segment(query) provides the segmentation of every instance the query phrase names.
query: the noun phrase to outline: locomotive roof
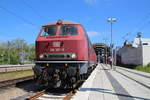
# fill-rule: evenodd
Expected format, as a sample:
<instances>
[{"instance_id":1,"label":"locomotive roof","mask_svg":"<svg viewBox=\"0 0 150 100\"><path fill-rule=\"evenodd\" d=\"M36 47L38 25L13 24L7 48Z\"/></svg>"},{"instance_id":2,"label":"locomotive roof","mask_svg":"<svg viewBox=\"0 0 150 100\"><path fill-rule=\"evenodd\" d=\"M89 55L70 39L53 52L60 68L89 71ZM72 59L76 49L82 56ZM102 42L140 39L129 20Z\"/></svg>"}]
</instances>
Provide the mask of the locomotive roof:
<instances>
[{"instance_id":1,"label":"locomotive roof","mask_svg":"<svg viewBox=\"0 0 150 100\"><path fill-rule=\"evenodd\" d=\"M56 21L46 24L47 25L55 25L59 23L57 22L61 21L61 24L79 24L79 23L67 20L60 20Z\"/></svg>"}]
</instances>

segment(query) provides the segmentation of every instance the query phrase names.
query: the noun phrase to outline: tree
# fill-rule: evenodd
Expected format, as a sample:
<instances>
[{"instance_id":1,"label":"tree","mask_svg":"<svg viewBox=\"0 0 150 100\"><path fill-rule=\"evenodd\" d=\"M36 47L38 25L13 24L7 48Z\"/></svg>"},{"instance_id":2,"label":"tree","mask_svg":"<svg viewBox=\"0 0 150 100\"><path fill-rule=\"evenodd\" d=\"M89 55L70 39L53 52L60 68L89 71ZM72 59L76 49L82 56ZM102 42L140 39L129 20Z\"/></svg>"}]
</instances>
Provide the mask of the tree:
<instances>
[{"instance_id":1,"label":"tree","mask_svg":"<svg viewBox=\"0 0 150 100\"><path fill-rule=\"evenodd\" d=\"M28 57L30 61L33 61L35 58L35 44L31 44L30 46L29 44L29 53Z\"/></svg>"},{"instance_id":2,"label":"tree","mask_svg":"<svg viewBox=\"0 0 150 100\"><path fill-rule=\"evenodd\" d=\"M23 64L25 60L26 62L27 60L31 62L32 61L34 60L35 54L35 49L34 44L30 45L28 45L26 41L22 39L18 38L14 39L10 41L8 41L4 43L0 43L0 64Z\"/></svg>"}]
</instances>

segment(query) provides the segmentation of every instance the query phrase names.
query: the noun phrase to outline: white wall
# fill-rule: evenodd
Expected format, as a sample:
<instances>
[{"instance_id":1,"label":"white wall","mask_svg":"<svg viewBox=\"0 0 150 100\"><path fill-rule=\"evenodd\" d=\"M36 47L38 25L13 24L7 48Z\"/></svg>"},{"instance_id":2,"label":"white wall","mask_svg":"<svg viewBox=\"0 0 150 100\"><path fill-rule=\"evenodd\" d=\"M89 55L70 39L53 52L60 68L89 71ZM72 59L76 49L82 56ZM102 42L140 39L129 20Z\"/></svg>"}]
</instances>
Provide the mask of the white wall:
<instances>
[{"instance_id":1,"label":"white wall","mask_svg":"<svg viewBox=\"0 0 150 100\"><path fill-rule=\"evenodd\" d=\"M117 54L121 56L121 61L123 64L127 64L142 65L148 65L146 64L150 63L150 38L142 38L138 39L140 38L135 38L134 43L133 41L132 47L124 46L120 49L117 51ZM140 39L142 43L141 42L142 46L141 47L140 43ZM147 45L142 44L144 43L147 43Z\"/></svg>"},{"instance_id":2,"label":"white wall","mask_svg":"<svg viewBox=\"0 0 150 100\"><path fill-rule=\"evenodd\" d=\"M148 65L146 64L150 63L150 45L143 45L142 49L143 47L143 65Z\"/></svg>"},{"instance_id":3,"label":"white wall","mask_svg":"<svg viewBox=\"0 0 150 100\"><path fill-rule=\"evenodd\" d=\"M143 45L141 49L141 47L137 48L130 48L132 47L124 49L123 51L126 50L126 52L123 52L121 55L121 60L123 64L127 64L140 65L148 65L146 64L150 63L150 45Z\"/></svg>"}]
</instances>

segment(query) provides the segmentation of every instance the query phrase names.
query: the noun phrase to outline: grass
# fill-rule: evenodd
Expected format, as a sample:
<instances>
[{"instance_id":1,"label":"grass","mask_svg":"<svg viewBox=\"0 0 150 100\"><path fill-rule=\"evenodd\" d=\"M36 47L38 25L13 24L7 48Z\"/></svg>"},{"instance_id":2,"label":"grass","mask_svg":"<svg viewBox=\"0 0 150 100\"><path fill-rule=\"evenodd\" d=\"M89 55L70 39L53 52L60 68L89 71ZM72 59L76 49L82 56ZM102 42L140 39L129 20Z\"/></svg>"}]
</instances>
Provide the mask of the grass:
<instances>
[{"instance_id":1,"label":"grass","mask_svg":"<svg viewBox=\"0 0 150 100\"><path fill-rule=\"evenodd\" d=\"M150 73L150 66L148 65L146 66L139 66L135 67L135 70L137 70L145 72Z\"/></svg>"},{"instance_id":2,"label":"grass","mask_svg":"<svg viewBox=\"0 0 150 100\"><path fill-rule=\"evenodd\" d=\"M130 65L120 64L118 65L126 68L129 68L135 70L141 71L145 72L150 73L150 62L148 65L144 66L139 65L139 66L134 65Z\"/></svg>"},{"instance_id":3,"label":"grass","mask_svg":"<svg viewBox=\"0 0 150 100\"><path fill-rule=\"evenodd\" d=\"M24 71L18 71L14 72L2 73L0 75L0 81L7 80L20 78L33 75L33 70L28 70Z\"/></svg>"},{"instance_id":4,"label":"grass","mask_svg":"<svg viewBox=\"0 0 150 100\"><path fill-rule=\"evenodd\" d=\"M120 66L131 69L135 69L137 66L136 65L132 65L122 64L118 64L118 66Z\"/></svg>"}]
</instances>

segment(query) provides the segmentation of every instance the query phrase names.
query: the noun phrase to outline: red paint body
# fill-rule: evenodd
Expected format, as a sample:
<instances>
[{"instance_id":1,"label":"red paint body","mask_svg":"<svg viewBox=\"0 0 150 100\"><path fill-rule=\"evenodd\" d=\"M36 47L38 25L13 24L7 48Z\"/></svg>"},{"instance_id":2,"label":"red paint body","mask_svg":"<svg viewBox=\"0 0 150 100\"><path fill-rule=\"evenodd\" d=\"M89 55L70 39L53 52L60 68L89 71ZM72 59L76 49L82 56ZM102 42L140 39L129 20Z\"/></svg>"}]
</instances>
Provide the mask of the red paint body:
<instances>
[{"instance_id":1,"label":"red paint body","mask_svg":"<svg viewBox=\"0 0 150 100\"><path fill-rule=\"evenodd\" d=\"M97 60L95 52L86 34L82 25L79 24L73 25L77 28L78 32L78 34L76 35L64 35L64 36L59 34L59 27L62 25L57 25L58 29L58 33L54 36L41 36L41 33L44 28L44 26L38 36L37 40L36 41L36 60L46 60L44 59L40 59L39 56L40 54L45 53L76 53L77 57L74 59L73 60L83 61L96 62ZM57 47L53 46L54 41L55 42L59 42L60 44L61 45ZM64 59L59 59L62 60L66 60Z\"/></svg>"}]
</instances>

